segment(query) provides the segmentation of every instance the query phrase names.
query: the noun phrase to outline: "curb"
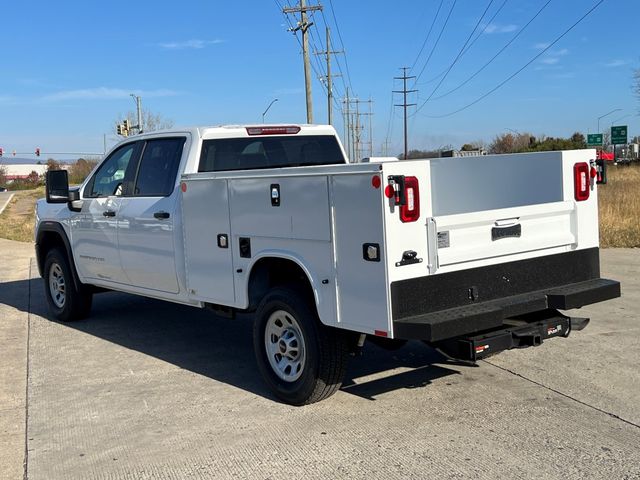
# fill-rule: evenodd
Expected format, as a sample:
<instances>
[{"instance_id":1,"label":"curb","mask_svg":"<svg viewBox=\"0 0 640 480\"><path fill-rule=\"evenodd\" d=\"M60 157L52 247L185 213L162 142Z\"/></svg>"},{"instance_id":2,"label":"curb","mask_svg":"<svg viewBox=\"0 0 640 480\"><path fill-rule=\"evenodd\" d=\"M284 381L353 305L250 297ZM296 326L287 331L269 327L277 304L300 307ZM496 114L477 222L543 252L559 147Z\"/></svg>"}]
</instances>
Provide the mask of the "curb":
<instances>
[{"instance_id":1,"label":"curb","mask_svg":"<svg viewBox=\"0 0 640 480\"><path fill-rule=\"evenodd\" d=\"M8 199L2 207L0 207L0 214L2 214L7 206L8 206L10 202L15 194L12 193L9 197Z\"/></svg>"}]
</instances>

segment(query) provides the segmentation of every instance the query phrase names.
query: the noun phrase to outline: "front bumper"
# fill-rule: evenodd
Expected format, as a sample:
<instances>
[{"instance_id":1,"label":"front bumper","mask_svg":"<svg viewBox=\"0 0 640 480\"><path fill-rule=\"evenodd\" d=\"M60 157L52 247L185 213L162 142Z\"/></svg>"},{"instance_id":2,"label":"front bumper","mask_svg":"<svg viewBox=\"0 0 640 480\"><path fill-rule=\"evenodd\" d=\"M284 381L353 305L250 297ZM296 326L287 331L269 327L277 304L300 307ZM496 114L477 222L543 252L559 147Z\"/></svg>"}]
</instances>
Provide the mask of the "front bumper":
<instances>
[{"instance_id":1,"label":"front bumper","mask_svg":"<svg viewBox=\"0 0 640 480\"><path fill-rule=\"evenodd\" d=\"M453 272L422 277L392 283L391 290L394 338L417 339L434 342L502 327L506 319L517 316L549 309L572 309L614 298L620 297L620 284L616 281L599 278L599 248L594 248Z\"/></svg>"}]
</instances>

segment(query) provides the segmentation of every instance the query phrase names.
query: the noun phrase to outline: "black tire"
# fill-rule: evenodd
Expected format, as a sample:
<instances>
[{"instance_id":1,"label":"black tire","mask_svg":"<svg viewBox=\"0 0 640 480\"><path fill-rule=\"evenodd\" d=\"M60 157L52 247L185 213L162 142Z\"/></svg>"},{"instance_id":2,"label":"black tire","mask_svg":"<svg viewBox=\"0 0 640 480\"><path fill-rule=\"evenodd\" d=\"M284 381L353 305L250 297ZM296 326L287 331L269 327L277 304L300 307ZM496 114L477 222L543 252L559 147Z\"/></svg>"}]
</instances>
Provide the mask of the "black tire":
<instances>
[{"instance_id":1,"label":"black tire","mask_svg":"<svg viewBox=\"0 0 640 480\"><path fill-rule=\"evenodd\" d=\"M318 402L332 395L340 388L346 369L348 357L348 346L346 336L339 330L322 325L317 316L315 307L303 292L291 287L277 287L268 292L263 299L257 309L253 329L254 349L258 367L266 383L280 400L293 405L303 405ZM283 313L295 322L294 328L300 336L303 355L298 357L300 370L289 373L290 380L283 379L280 375L286 375L284 371L277 372L277 366L273 366L267 351L267 329ZM269 338L273 346L279 345L272 334ZM292 379L297 374L298 378Z\"/></svg>"},{"instance_id":2,"label":"black tire","mask_svg":"<svg viewBox=\"0 0 640 480\"><path fill-rule=\"evenodd\" d=\"M77 289L66 254L58 249L54 248L47 253L44 266L44 277L45 294L50 311L56 319L67 322L77 320L84 318L89 314L92 303L92 293L83 287ZM56 280L62 289L57 291L50 283Z\"/></svg>"}]
</instances>

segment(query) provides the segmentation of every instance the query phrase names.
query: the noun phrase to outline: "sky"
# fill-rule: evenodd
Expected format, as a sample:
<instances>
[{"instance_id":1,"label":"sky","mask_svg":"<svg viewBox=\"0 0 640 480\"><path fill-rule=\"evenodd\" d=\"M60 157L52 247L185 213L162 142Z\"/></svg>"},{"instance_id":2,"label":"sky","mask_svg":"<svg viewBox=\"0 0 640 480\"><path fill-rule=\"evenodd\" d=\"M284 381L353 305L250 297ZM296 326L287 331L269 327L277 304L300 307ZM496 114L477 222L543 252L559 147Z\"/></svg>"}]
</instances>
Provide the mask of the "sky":
<instances>
[{"instance_id":1,"label":"sky","mask_svg":"<svg viewBox=\"0 0 640 480\"><path fill-rule=\"evenodd\" d=\"M550 45L600 0L307 0L308 5L322 4L323 10L310 13L309 35L312 52L325 51L325 26L331 27L331 50L345 52L333 56L334 90L334 126L343 137L343 100L348 87L351 98L373 102L360 104L360 110L374 115L361 117L364 123L371 119L373 155L386 152L396 155L403 150L403 122L402 97L391 90L402 90L402 67L407 67L409 98L408 116L409 148L427 149L478 141L489 142L497 135L512 131L551 136L570 136L573 132L592 133L607 128L613 123L629 125L629 135L640 135L640 101L633 91L633 73L640 68L640 40L638 36L639 0L606 0L555 44ZM176 126L260 123L264 110L277 97L264 118L267 123L306 123L306 113L300 36L287 31L298 19L281 13L288 0L248 0L241 2L215 0L82 2L69 0L20 2L1 0L3 23L0 32L0 146L6 152L63 152L102 153L105 137L108 148L116 142L115 121L136 108L131 92L142 97L143 107L173 121ZM327 75L324 55L312 55L314 123L327 123L326 89L317 76ZM519 70L518 74L476 103Z\"/></svg>"}]
</instances>

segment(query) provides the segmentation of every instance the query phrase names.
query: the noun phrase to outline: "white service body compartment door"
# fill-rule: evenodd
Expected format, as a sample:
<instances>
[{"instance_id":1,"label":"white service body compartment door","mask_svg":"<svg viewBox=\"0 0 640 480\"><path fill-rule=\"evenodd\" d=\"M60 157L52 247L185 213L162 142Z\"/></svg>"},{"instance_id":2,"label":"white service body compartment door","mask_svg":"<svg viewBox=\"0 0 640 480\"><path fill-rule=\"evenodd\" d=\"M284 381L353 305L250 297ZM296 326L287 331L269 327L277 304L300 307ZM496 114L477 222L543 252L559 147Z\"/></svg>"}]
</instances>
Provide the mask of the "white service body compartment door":
<instances>
[{"instance_id":1,"label":"white service body compartment door","mask_svg":"<svg viewBox=\"0 0 640 480\"><path fill-rule=\"evenodd\" d=\"M189 295L194 299L224 305L235 305L235 296L231 238L229 212L229 201L227 179L207 179L205 180L187 180L182 182L186 188L182 198L182 207L185 248L186 282ZM226 236L226 247L219 246L218 235Z\"/></svg>"},{"instance_id":2,"label":"white service body compartment door","mask_svg":"<svg viewBox=\"0 0 640 480\"><path fill-rule=\"evenodd\" d=\"M379 332L391 336L392 329L390 319L386 265L387 261L384 240L384 219L381 189L372 187L372 174L362 175L337 175L331 177L332 206L338 301L338 325L344 328L372 334ZM363 248L364 244L378 244L380 249L380 261L365 260Z\"/></svg>"}]
</instances>

